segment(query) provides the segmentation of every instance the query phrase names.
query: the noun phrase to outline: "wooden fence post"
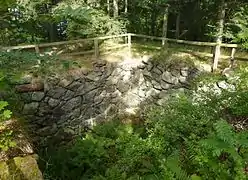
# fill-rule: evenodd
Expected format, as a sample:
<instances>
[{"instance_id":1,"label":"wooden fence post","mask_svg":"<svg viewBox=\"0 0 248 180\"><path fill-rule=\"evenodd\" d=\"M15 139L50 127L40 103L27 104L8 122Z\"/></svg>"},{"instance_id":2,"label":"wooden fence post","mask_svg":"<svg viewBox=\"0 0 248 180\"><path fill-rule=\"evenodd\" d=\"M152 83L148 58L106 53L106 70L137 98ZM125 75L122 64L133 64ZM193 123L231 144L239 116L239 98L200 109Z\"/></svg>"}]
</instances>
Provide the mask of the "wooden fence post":
<instances>
[{"instance_id":1,"label":"wooden fence post","mask_svg":"<svg viewBox=\"0 0 248 180\"><path fill-rule=\"evenodd\" d=\"M217 70L218 66L219 59L221 55L221 43L218 42L216 46L213 47L213 59L212 70L213 72Z\"/></svg>"},{"instance_id":2,"label":"wooden fence post","mask_svg":"<svg viewBox=\"0 0 248 180\"><path fill-rule=\"evenodd\" d=\"M232 48L231 56L230 58L230 62L231 68L234 64L235 57L236 49L236 48Z\"/></svg>"},{"instance_id":3,"label":"wooden fence post","mask_svg":"<svg viewBox=\"0 0 248 180\"><path fill-rule=\"evenodd\" d=\"M35 45L35 51L38 55L40 53L39 46L37 45Z\"/></svg>"},{"instance_id":4,"label":"wooden fence post","mask_svg":"<svg viewBox=\"0 0 248 180\"><path fill-rule=\"evenodd\" d=\"M99 58L99 50L98 39L94 39L94 50L96 59Z\"/></svg>"},{"instance_id":5,"label":"wooden fence post","mask_svg":"<svg viewBox=\"0 0 248 180\"><path fill-rule=\"evenodd\" d=\"M128 49L130 57L131 55L131 45L132 47L131 40L131 34L128 34Z\"/></svg>"},{"instance_id":6,"label":"wooden fence post","mask_svg":"<svg viewBox=\"0 0 248 180\"><path fill-rule=\"evenodd\" d=\"M167 45L168 41L167 43L167 38L163 38L162 41L162 46L163 46Z\"/></svg>"}]
</instances>

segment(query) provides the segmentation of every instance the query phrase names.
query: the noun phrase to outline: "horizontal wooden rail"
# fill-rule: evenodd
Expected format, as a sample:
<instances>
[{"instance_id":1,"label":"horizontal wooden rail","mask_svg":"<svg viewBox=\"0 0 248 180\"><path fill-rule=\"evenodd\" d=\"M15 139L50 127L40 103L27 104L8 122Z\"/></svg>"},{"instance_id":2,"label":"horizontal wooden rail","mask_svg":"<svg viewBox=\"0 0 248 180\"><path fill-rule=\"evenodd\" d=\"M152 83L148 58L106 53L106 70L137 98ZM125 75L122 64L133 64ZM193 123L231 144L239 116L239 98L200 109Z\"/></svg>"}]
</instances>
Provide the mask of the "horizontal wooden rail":
<instances>
[{"instance_id":1,"label":"horizontal wooden rail","mask_svg":"<svg viewBox=\"0 0 248 180\"><path fill-rule=\"evenodd\" d=\"M104 40L113 38L124 37L130 35L134 37L138 37L147 38L154 40L163 40L165 41L178 43L191 45L204 46L209 46L213 47L217 45L217 43L209 42L204 42L190 41L173 39L160 37L144 35L140 34L127 33L127 34L116 35L110 36L99 37L93 38L80 39L76 40L64 41L49 43L45 43L33 45L22 45L20 46L4 47L0 49L5 50L14 50L29 49L40 48L56 46L63 45L78 43L83 42L98 40ZM222 45L221 43L221 47L233 48L237 48L240 47L236 44L227 44L223 43Z\"/></svg>"},{"instance_id":2,"label":"horizontal wooden rail","mask_svg":"<svg viewBox=\"0 0 248 180\"><path fill-rule=\"evenodd\" d=\"M209 46L213 47L217 45L217 43L209 42L204 42L190 41L174 39L159 37L154 36L150 36L139 34L131 34L132 36L137 37L148 38L154 40L164 40L170 42L174 42L179 43L192 45L205 46ZM236 44L228 44L222 43L221 46L222 47L234 48L238 48L238 45Z\"/></svg>"},{"instance_id":3,"label":"horizontal wooden rail","mask_svg":"<svg viewBox=\"0 0 248 180\"><path fill-rule=\"evenodd\" d=\"M40 48L56 46L63 45L78 43L83 42L98 40L103 40L115 38L128 36L130 34L122 34L120 35L106 36L102 37L88 38L84 39L72 40L68 41L64 41L49 43L44 43L33 45L22 45L18 46L4 47L0 49L7 50L15 50L28 49L32 49L38 46Z\"/></svg>"},{"instance_id":4,"label":"horizontal wooden rail","mask_svg":"<svg viewBox=\"0 0 248 180\"><path fill-rule=\"evenodd\" d=\"M151 36L139 34L127 33L125 34L115 35L109 36L90 38L74 40L67 41L63 41L50 43L46 43L31 45L16 46L0 48L0 50L8 51L13 50L30 49L34 49L36 53L40 53L40 48L51 47L63 45L67 45L77 43L93 41L91 42L95 45L94 46L93 50L84 51L78 52L67 53L62 51L61 50L62 54L74 55L78 55L94 53L97 59L101 51L102 52L127 46L129 50L129 53L131 53L131 48L132 44L131 41L132 37L139 37L154 40L160 40L161 42L161 47L155 49L161 49L162 45L166 42L171 42L190 45L203 46L214 47L219 44L212 42L206 42L192 41L173 39L161 37ZM126 37L125 42L128 44L123 44L111 47L103 48L99 49L99 40L104 40L108 39L119 38L120 37ZM232 52L230 58L230 59L234 60L234 56L237 48L241 47L237 44L227 44L223 43L219 45L222 47L231 48L232 48ZM203 54L207 57L213 57L213 54Z\"/></svg>"}]
</instances>

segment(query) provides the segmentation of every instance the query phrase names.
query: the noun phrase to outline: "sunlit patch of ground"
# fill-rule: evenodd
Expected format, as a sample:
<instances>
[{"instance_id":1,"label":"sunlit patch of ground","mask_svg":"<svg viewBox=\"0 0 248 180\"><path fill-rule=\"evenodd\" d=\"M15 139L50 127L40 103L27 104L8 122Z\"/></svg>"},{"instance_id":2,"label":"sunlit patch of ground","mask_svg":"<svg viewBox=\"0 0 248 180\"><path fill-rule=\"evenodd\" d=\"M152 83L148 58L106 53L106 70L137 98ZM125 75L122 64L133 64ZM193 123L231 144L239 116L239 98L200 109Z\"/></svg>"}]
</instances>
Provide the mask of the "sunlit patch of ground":
<instances>
[{"instance_id":1,"label":"sunlit patch of ground","mask_svg":"<svg viewBox=\"0 0 248 180\"><path fill-rule=\"evenodd\" d=\"M117 46L119 44L115 43L101 44L102 47L99 58L96 58L94 54L89 54L74 56L68 56L63 55L61 59L66 59L66 60L75 62L79 66L74 66L73 69L79 67L81 68L92 69L94 63L100 60L104 60L111 63L120 63L132 59L132 61L139 60L145 57L151 57L161 52L161 42L157 42L155 41L151 42L147 41L141 42L132 42L132 51L130 56L128 47L123 47L110 50L108 48ZM210 47L191 46L187 46L180 44L169 44L166 50L170 51L170 58L181 59L189 59L193 61L198 66L208 71L211 71L212 59L212 48ZM229 48L222 49L222 56L219 62L219 68L223 69L227 68L230 64L230 53L231 49ZM248 57L248 53L243 50L238 50L236 54L237 57L245 58ZM242 61L237 61L237 64L245 64L248 62ZM102 50L106 48L108 50Z\"/></svg>"}]
</instances>

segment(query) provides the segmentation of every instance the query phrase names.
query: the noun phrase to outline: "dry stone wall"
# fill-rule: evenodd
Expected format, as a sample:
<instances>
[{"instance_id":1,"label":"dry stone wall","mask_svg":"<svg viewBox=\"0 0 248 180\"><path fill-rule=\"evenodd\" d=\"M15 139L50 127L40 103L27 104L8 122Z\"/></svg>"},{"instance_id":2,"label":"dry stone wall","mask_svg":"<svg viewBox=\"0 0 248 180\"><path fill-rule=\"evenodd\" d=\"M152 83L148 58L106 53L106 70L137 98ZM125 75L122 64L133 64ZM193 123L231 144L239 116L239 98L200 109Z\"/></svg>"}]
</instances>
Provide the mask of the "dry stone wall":
<instances>
[{"instance_id":1,"label":"dry stone wall","mask_svg":"<svg viewBox=\"0 0 248 180\"><path fill-rule=\"evenodd\" d=\"M65 78L51 77L46 80L44 90L36 92L23 93L22 97L25 104L22 112L28 119L29 129L40 143L41 138L46 140L51 139L57 141L68 140L85 129L83 128L98 122L102 121L118 114L133 114L146 105L151 103L162 104L168 97L168 90L182 90L188 87L188 83L194 76L197 70L185 66L180 68L174 68L170 70L164 65L158 63L139 61L141 62L124 62L117 64L111 64L104 62L99 62L94 65L94 69L88 72L81 72L74 76Z\"/></svg>"}]
</instances>

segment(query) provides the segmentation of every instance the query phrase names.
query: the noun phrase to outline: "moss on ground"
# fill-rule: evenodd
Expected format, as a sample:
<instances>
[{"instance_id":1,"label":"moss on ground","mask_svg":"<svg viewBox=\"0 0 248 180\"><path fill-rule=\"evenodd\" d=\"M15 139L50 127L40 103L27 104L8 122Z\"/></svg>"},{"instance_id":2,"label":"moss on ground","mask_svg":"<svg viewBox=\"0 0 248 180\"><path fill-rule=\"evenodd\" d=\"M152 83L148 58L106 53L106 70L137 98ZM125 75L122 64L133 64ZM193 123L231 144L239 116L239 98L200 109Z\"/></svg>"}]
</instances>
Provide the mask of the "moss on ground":
<instances>
[{"instance_id":1,"label":"moss on ground","mask_svg":"<svg viewBox=\"0 0 248 180\"><path fill-rule=\"evenodd\" d=\"M39 169L36 161L34 157L32 156L27 156L25 157L16 157L12 159L5 162L4 161L0 162L0 179L3 180L43 180L42 174L41 173Z\"/></svg>"}]
</instances>

